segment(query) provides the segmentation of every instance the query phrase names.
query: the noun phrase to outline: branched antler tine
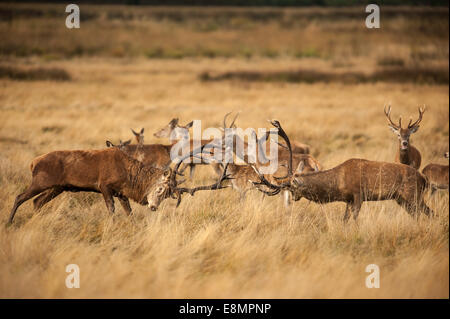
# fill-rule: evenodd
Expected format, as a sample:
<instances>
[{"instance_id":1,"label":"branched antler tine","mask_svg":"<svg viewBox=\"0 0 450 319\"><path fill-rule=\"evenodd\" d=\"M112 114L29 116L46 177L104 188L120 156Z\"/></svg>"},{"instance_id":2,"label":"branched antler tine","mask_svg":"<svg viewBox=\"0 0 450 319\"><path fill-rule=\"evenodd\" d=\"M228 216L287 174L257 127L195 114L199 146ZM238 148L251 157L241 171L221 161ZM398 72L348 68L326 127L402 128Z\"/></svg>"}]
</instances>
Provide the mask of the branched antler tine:
<instances>
[{"instance_id":1,"label":"branched antler tine","mask_svg":"<svg viewBox=\"0 0 450 319\"><path fill-rule=\"evenodd\" d=\"M419 117L415 122L411 124L412 120L411 118L409 125L408 123L408 127L409 129L413 127L418 125L422 120L423 115L426 109L426 108L425 104L423 108L419 107L418 112L419 110Z\"/></svg>"},{"instance_id":2,"label":"branched antler tine","mask_svg":"<svg viewBox=\"0 0 450 319\"><path fill-rule=\"evenodd\" d=\"M251 182L255 185L260 185L262 184L270 188L275 189L281 189L282 187L283 186L273 184L268 181L259 171L254 164L250 164L250 165L260 178L261 182Z\"/></svg>"},{"instance_id":3,"label":"branched antler tine","mask_svg":"<svg viewBox=\"0 0 450 319\"><path fill-rule=\"evenodd\" d=\"M177 191L176 194L177 192L177 202L176 207L180 207L179 206L181 202L182 197L181 196L181 191Z\"/></svg>"},{"instance_id":4,"label":"branched antler tine","mask_svg":"<svg viewBox=\"0 0 450 319\"><path fill-rule=\"evenodd\" d=\"M236 126L234 124L236 120L240 113L241 112L237 112L237 113L233 119L232 123L230 124L229 128L232 128Z\"/></svg>"},{"instance_id":5,"label":"branched antler tine","mask_svg":"<svg viewBox=\"0 0 450 319\"><path fill-rule=\"evenodd\" d=\"M288 147L287 146L282 144L283 143L277 142L276 142L278 145L286 149L288 149Z\"/></svg>"},{"instance_id":6,"label":"branched antler tine","mask_svg":"<svg viewBox=\"0 0 450 319\"><path fill-rule=\"evenodd\" d=\"M227 163L224 169L222 174L217 182L211 185L204 186L200 186L193 188L177 188L181 193L186 192L190 193L192 197L196 191L203 190L213 190L220 189L228 187L229 186L224 186L223 187L222 182L226 180L232 179L229 174L226 173L228 165L228 163Z\"/></svg>"},{"instance_id":7,"label":"branched antler tine","mask_svg":"<svg viewBox=\"0 0 450 319\"><path fill-rule=\"evenodd\" d=\"M206 144L192 151L187 155L183 157L179 160L175 166L174 171L175 172L174 176L179 175L180 175L179 171L178 170L180 166L183 162L184 160L188 158L193 157L200 152L200 153L203 152L203 149Z\"/></svg>"},{"instance_id":8,"label":"branched antler tine","mask_svg":"<svg viewBox=\"0 0 450 319\"><path fill-rule=\"evenodd\" d=\"M292 166L293 157L292 153L292 149L291 144L289 138L281 126L281 125L278 120L273 120L269 122L278 129L278 135L280 135L286 142L289 152L288 172L289 177L291 177L293 175Z\"/></svg>"},{"instance_id":9,"label":"branched antler tine","mask_svg":"<svg viewBox=\"0 0 450 319\"><path fill-rule=\"evenodd\" d=\"M384 111L385 115L389 121L391 126L392 126L397 129L401 128L401 117L399 120L399 126L395 124L392 120L390 114L391 116L391 106L389 105L386 110L386 106L384 107Z\"/></svg>"},{"instance_id":10,"label":"branched antler tine","mask_svg":"<svg viewBox=\"0 0 450 319\"><path fill-rule=\"evenodd\" d=\"M259 187L255 185L256 188L261 192L269 196L274 196L280 193L280 192L282 190L278 189L272 191L268 191L264 190Z\"/></svg>"},{"instance_id":11,"label":"branched antler tine","mask_svg":"<svg viewBox=\"0 0 450 319\"><path fill-rule=\"evenodd\" d=\"M227 117L233 112L227 112L229 113L225 114L223 121L223 128L224 130L228 127L226 125L226 121Z\"/></svg>"}]
</instances>

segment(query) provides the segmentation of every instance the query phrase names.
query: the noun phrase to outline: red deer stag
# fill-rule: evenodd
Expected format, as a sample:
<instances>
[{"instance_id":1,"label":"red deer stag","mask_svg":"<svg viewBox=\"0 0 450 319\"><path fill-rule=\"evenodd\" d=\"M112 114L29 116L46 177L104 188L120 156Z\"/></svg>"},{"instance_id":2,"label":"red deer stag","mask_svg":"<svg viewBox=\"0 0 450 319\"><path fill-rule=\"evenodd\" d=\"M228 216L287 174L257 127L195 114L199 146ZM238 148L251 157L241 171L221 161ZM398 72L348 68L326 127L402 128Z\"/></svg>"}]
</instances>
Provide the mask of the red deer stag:
<instances>
[{"instance_id":1,"label":"red deer stag","mask_svg":"<svg viewBox=\"0 0 450 319\"><path fill-rule=\"evenodd\" d=\"M288 172L289 178L284 184L274 184L269 181L260 173L255 165L251 165L260 178L259 182L254 184L259 187L263 185L271 190L258 189L268 195L275 195L284 190L290 190L298 198L304 197L318 203L327 203L341 201L347 204L344 216L344 222L348 220L351 211L356 221L363 201L394 200L412 215L416 215L417 211L422 211L428 216L433 214L424 201L424 192L427 187L427 180L421 173L409 166L402 164L372 161L361 159L350 159L332 169L311 173L301 174L302 166L295 175L292 171L292 156L288 164ZM278 133L286 142L290 151L291 149L289 139L278 121L274 120L272 124L278 129Z\"/></svg>"},{"instance_id":2,"label":"red deer stag","mask_svg":"<svg viewBox=\"0 0 450 319\"><path fill-rule=\"evenodd\" d=\"M449 189L449 165L443 165L430 163L421 171L428 179L430 185L431 191L431 195L433 195L437 189ZM445 158L449 159L449 152L446 152L444 155Z\"/></svg>"},{"instance_id":3,"label":"red deer stag","mask_svg":"<svg viewBox=\"0 0 450 319\"><path fill-rule=\"evenodd\" d=\"M113 197L117 197L122 206L127 214L132 213L128 198L142 205L147 205L152 211L156 211L162 201L167 198L178 198L177 207L181 200L181 195L186 192L192 195L199 190L212 190L224 188L221 183L230 177L224 171L216 184L191 188L179 188L181 182L176 180L176 175L181 175L178 171L180 165L185 158L181 159L175 166L174 171L170 168L162 169L145 165L127 154L118 147L112 147L104 150L96 150L54 151L36 158L31 162L32 183L25 191L16 197L8 222L11 224L19 206L27 200L48 190L52 190L52 196L48 196L39 203L43 205L65 191L77 192L82 191L97 192L102 194L108 210L113 214L115 210ZM199 150L195 150L188 155L194 156Z\"/></svg>"},{"instance_id":4,"label":"red deer stag","mask_svg":"<svg viewBox=\"0 0 450 319\"><path fill-rule=\"evenodd\" d=\"M232 163L229 164L228 171L233 178L231 182L233 189L239 192L241 200L244 199L247 192L254 187L253 182L256 182L260 179L253 169L248 163L248 155L244 155L245 152L239 151L236 145L240 143L245 149L249 150L249 144L243 141L238 134L234 125L237 115L235 117L231 125L227 128L226 123L226 118L230 113L224 117L223 129L224 133L227 129L227 135L233 135L233 150L235 155L246 163L241 165ZM277 155L278 167L276 171L268 177L273 183L283 183L286 177L280 177L286 174L286 168L289 157L289 152L288 147L281 143L277 142L280 147L277 147ZM304 172L317 171L322 169L321 164L309 154L297 153L292 152L292 158L294 167L298 167L302 162L304 166ZM255 158L259 159L259 153L264 160L269 160L267 154L271 152L270 147L273 142L269 137L271 133L267 131L265 135L258 139L255 132L252 130L252 138L257 146L256 151ZM284 203L287 208L291 204L291 192L286 190L284 193ZM257 167L265 166L258 161L256 163ZM222 141L225 142L225 135L223 135ZM262 144L265 143L265 151ZM269 154L270 157L275 155Z\"/></svg>"},{"instance_id":5,"label":"red deer stag","mask_svg":"<svg viewBox=\"0 0 450 319\"><path fill-rule=\"evenodd\" d=\"M414 146L410 145L409 139L411 134L415 133L419 128L419 124L422 120L423 114L425 112L425 108L419 108L419 117L413 124L411 119L406 129L402 128L402 120L400 116L398 126L393 122L390 116L391 110L390 105L386 110L385 106L384 112L389 122L388 124L392 131L398 136L399 142L399 148L396 154L395 161L396 162L411 166L415 168L415 169L419 169L421 164L421 155L419 151Z\"/></svg>"}]
</instances>

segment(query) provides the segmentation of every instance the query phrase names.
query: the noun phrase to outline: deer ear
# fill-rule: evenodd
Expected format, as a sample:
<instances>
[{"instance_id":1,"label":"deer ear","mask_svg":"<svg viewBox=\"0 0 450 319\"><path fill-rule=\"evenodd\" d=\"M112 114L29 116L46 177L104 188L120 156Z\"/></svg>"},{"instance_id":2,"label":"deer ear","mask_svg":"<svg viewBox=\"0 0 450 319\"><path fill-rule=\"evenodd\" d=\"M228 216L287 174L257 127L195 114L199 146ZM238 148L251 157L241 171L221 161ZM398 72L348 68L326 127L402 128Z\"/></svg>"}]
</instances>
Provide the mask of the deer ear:
<instances>
[{"instance_id":1,"label":"deer ear","mask_svg":"<svg viewBox=\"0 0 450 319\"><path fill-rule=\"evenodd\" d=\"M131 129L132 133L136 136L140 135L133 130L133 129Z\"/></svg>"},{"instance_id":2,"label":"deer ear","mask_svg":"<svg viewBox=\"0 0 450 319\"><path fill-rule=\"evenodd\" d=\"M305 165L304 161L301 161L298 165L296 171L299 174L301 174L303 171L305 167Z\"/></svg>"},{"instance_id":3,"label":"deer ear","mask_svg":"<svg viewBox=\"0 0 450 319\"><path fill-rule=\"evenodd\" d=\"M171 176L172 176L172 172L171 168L167 168L163 173L163 179L164 181L168 181Z\"/></svg>"},{"instance_id":4,"label":"deer ear","mask_svg":"<svg viewBox=\"0 0 450 319\"><path fill-rule=\"evenodd\" d=\"M417 132L417 130L418 130L420 126L418 125L414 126L410 129L410 132L411 134Z\"/></svg>"},{"instance_id":5,"label":"deer ear","mask_svg":"<svg viewBox=\"0 0 450 319\"><path fill-rule=\"evenodd\" d=\"M193 121L192 121L186 125L185 128L189 129L190 128L193 126Z\"/></svg>"},{"instance_id":6,"label":"deer ear","mask_svg":"<svg viewBox=\"0 0 450 319\"><path fill-rule=\"evenodd\" d=\"M142 128L140 132L140 134L143 134L144 132L144 128Z\"/></svg>"},{"instance_id":7,"label":"deer ear","mask_svg":"<svg viewBox=\"0 0 450 319\"><path fill-rule=\"evenodd\" d=\"M391 125L389 125L389 127L395 134L399 134L399 130L393 126Z\"/></svg>"},{"instance_id":8,"label":"deer ear","mask_svg":"<svg viewBox=\"0 0 450 319\"><path fill-rule=\"evenodd\" d=\"M106 142L106 146L109 147L113 147L114 146L113 143L107 140Z\"/></svg>"},{"instance_id":9,"label":"deer ear","mask_svg":"<svg viewBox=\"0 0 450 319\"><path fill-rule=\"evenodd\" d=\"M177 118L173 118L169 123L169 124L171 127L175 127L178 123L179 119Z\"/></svg>"}]
</instances>

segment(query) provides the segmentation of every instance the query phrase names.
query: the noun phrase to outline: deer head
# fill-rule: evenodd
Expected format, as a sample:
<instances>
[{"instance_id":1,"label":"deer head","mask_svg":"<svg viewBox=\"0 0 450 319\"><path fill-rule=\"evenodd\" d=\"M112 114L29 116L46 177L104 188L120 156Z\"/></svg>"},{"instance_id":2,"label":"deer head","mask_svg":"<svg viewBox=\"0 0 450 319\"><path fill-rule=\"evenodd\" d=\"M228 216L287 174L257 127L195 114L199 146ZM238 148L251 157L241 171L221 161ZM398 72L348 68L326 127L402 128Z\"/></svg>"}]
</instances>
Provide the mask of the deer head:
<instances>
[{"instance_id":1,"label":"deer head","mask_svg":"<svg viewBox=\"0 0 450 319\"><path fill-rule=\"evenodd\" d=\"M160 204L164 199L171 198L177 199L177 208L182 200L182 194L189 193L192 197L198 190L215 190L228 187L221 184L226 180L231 179L227 172L228 163L222 173L217 182L211 185L194 187L194 188L179 187L186 180L177 180L177 175L182 175L179 171L180 166L184 160L195 156L203 151L204 146L202 146L179 160L179 161L175 166L173 170L170 168L165 169L157 181L155 185L152 186L150 191L146 197L148 206L152 211L156 211Z\"/></svg>"},{"instance_id":2,"label":"deer head","mask_svg":"<svg viewBox=\"0 0 450 319\"><path fill-rule=\"evenodd\" d=\"M131 140L128 140L124 142L121 139L118 145L113 144L113 143L108 140L106 142L106 146L109 147L116 147L121 150L123 150L125 146L129 145L131 142Z\"/></svg>"},{"instance_id":3,"label":"deer head","mask_svg":"<svg viewBox=\"0 0 450 319\"><path fill-rule=\"evenodd\" d=\"M384 108L384 112L389 122L388 124L391 129L397 136L399 140L400 146L400 150L405 151L408 149L410 135L414 133L419 129L419 125L422 120L423 114L426 108L424 107L418 109L419 113L418 119L413 123L411 118L408 125L406 128L402 128L402 119L400 116L399 120L398 125L393 122L390 116L391 111L391 107L389 106Z\"/></svg>"},{"instance_id":4,"label":"deer head","mask_svg":"<svg viewBox=\"0 0 450 319\"><path fill-rule=\"evenodd\" d=\"M193 121L190 122L184 126L182 126L178 124L179 120L178 118L173 118L167 125L161 129L154 133L154 136L158 138L165 138L180 139L186 136L186 132L192 127L193 123Z\"/></svg>"},{"instance_id":5,"label":"deer head","mask_svg":"<svg viewBox=\"0 0 450 319\"><path fill-rule=\"evenodd\" d=\"M139 133L135 132L132 128L131 130L133 134L135 137L137 144L143 145L144 143L144 128L142 128Z\"/></svg>"},{"instance_id":6,"label":"deer head","mask_svg":"<svg viewBox=\"0 0 450 319\"><path fill-rule=\"evenodd\" d=\"M153 184L150 191L147 195L147 203L149 210L156 211L162 201L167 198L171 197L171 192L173 188L177 184L173 185L172 177L174 173L171 168L166 168L161 175L154 186Z\"/></svg>"}]
</instances>

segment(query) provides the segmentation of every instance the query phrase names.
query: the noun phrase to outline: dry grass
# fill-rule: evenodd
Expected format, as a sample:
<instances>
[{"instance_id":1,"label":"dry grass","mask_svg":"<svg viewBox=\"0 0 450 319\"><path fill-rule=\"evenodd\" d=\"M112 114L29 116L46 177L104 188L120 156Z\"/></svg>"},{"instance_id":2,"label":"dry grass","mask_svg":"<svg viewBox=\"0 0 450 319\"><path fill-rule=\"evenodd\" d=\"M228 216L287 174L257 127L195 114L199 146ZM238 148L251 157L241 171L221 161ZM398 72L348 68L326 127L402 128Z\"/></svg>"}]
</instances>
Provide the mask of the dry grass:
<instances>
[{"instance_id":1,"label":"dry grass","mask_svg":"<svg viewBox=\"0 0 450 319\"><path fill-rule=\"evenodd\" d=\"M21 205L11 228L0 227L0 297L55 297L246 298L449 298L449 197L446 191L426 200L437 213L437 217L413 219L392 201L364 203L357 223L343 224L344 203L320 205L303 200L284 210L281 197L265 198L262 203L260 193L253 192L241 203L237 193L228 190L198 193L194 197L186 196L178 210L173 200L166 200L156 213L133 203L134 216L127 218L118 204L115 216L109 216L99 194L63 194L38 212L33 212L31 201ZM428 108L419 131L412 138L412 142L422 153L424 166L430 162L447 163L441 156L448 148L449 85L433 84L371 82L367 83L308 83L229 81L202 81L199 76L206 71L215 74L257 70L264 73L308 68L321 72L375 72L380 51L366 56L347 55L345 59L298 58L294 56L207 59L203 58L166 59L86 57L54 60L41 56L3 56L3 65L17 69L62 69L70 75L71 81L0 79L0 225L4 225L15 198L30 182L29 164L34 157L53 150L103 148L106 139L116 141L131 138L130 128L146 128L146 142L162 142L151 134L177 116L182 123L201 118L203 127L220 126L224 113L241 110L238 125L242 127L268 127L266 119L277 118L291 138L307 143L326 169L353 157L387 161L393 161L397 141L387 126L382 106L391 101L394 116L417 116L417 105L427 104ZM448 70L448 62L435 55L442 42L431 40L416 57ZM365 267L372 263L379 264L381 272L381 289L365 288ZM81 289L65 288L66 264L79 264L81 272ZM212 168L201 167L193 183L206 183L212 181ZM412 62L408 44L408 50L392 50L410 67ZM301 45L308 46L315 41L317 34L311 26L311 38L307 37ZM390 42L384 37L385 48L399 48L403 42ZM42 46L54 47L57 40L52 38ZM352 36L344 31L338 41ZM116 30L123 27L123 21L117 20ZM432 24L422 32L428 32L437 26ZM24 26L21 35L31 36ZM107 40L110 29L92 29L105 31ZM364 47L359 38L354 46ZM200 39L193 32L192 41Z\"/></svg>"},{"instance_id":2,"label":"dry grass","mask_svg":"<svg viewBox=\"0 0 450 319\"><path fill-rule=\"evenodd\" d=\"M108 216L100 195L64 194L38 213L33 213L31 202L21 206L13 227L0 229L0 296L5 297L279 297L448 298L448 193L439 194L428 202L438 214L436 218L414 220L392 202L365 203L358 224L342 225L344 205L339 203L322 206L302 200L286 211L280 198L266 198L262 205L258 193L251 193L245 202L238 202L238 195L230 190L185 197L180 209L175 210L173 201L167 200L156 214L134 204L134 217L128 219L120 209L114 217ZM391 161L397 141L387 127L381 106L391 100L395 114L415 114L417 104L430 105L420 130L414 137L414 143L422 152L425 162L445 162L440 156L448 146L448 88L444 86L423 86L398 84L324 85L259 83L238 85L232 82L204 83L196 79L205 65L220 69L223 63L207 61L135 61L131 64L118 61L77 60L72 62L51 63L48 67L64 67L77 77L73 82L31 82L1 81L0 160L1 184L0 199L1 221L4 225L15 196L30 182L29 163L37 155L56 149L102 148L106 139L118 140L130 137L129 128L146 128L148 142L157 142L150 134L176 115L183 121L202 118L204 127L219 125L224 113L230 110L243 110L238 123L244 128L266 126L266 118L279 118L291 137L311 144L325 167L331 167L352 156ZM381 268L381 288L375 291L364 288L365 265L376 262ZM65 265L75 263L81 267L82 289L65 289ZM195 183L205 183L211 180L212 169L203 167ZM272 61L247 62L239 60L227 63L251 67L253 63L270 68Z\"/></svg>"}]
</instances>

